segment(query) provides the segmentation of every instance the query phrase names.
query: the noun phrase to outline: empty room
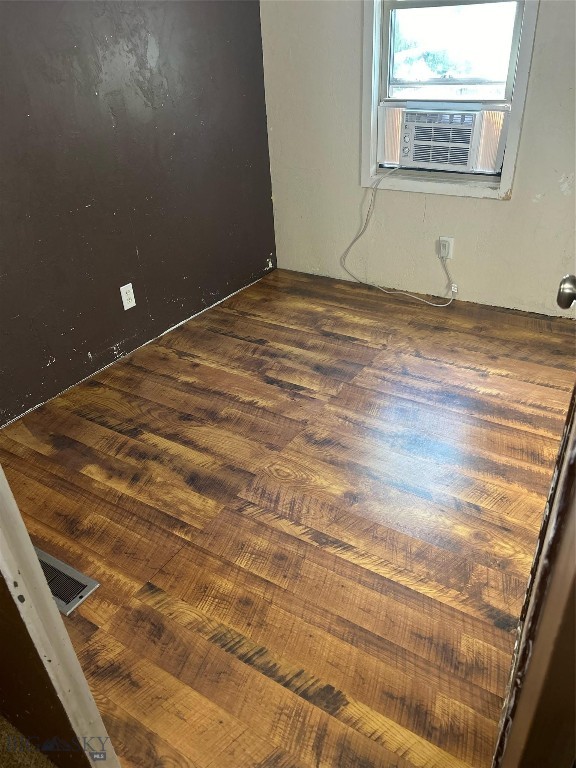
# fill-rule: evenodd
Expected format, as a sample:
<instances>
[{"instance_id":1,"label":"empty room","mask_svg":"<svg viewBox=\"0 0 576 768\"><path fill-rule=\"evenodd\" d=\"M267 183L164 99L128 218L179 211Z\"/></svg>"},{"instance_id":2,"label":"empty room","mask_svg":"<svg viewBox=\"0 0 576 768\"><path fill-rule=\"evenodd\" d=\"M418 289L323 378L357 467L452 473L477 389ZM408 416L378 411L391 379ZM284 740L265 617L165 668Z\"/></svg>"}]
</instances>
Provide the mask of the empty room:
<instances>
[{"instance_id":1,"label":"empty room","mask_svg":"<svg viewBox=\"0 0 576 768\"><path fill-rule=\"evenodd\" d=\"M575 0L0 0L0 626L0 765L4 768L497 768L574 768L575 402Z\"/></svg>"}]
</instances>

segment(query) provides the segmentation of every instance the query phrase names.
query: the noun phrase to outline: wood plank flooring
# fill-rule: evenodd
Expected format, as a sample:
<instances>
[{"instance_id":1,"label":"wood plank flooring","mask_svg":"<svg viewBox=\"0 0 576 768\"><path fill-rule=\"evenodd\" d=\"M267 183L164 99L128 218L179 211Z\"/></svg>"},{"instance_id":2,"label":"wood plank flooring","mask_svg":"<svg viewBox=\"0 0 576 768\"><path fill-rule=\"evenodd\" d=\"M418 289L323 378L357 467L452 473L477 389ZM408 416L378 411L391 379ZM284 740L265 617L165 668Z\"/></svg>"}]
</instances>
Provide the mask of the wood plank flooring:
<instances>
[{"instance_id":1,"label":"wood plank flooring","mask_svg":"<svg viewBox=\"0 0 576 768\"><path fill-rule=\"evenodd\" d=\"M574 325L570 321L460 303L442 311L348 283L277 270L259 283L139 351L0 432L0 457L35 544L101 581L102 586L67 622L78 655L125 768L486 768L490 764L521 604L574 376Z\"/></svg>"}]
</instances>

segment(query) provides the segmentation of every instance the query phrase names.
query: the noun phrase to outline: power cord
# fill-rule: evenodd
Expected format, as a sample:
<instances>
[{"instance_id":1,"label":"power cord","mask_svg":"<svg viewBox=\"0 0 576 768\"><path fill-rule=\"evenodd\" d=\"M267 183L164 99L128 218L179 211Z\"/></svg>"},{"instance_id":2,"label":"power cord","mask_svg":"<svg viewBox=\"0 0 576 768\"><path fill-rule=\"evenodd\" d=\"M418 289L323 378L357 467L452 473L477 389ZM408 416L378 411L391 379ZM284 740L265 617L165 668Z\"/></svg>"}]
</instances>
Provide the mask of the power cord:
<instances>
[{"instance_id":1,"label":"power cord","mask_svg":"<svg viewBox=\"0 0 576 768\"><path fill-rule=\"evenodd\" d=\"M371 191L370 204L363 224L357 235L353 239L340 257L340 264L346 273L359 283L373 287L387 294L393 294L406 296L433 307L448 307L454 300L454 292L452 289L453 281L450 273L447 267L445 258L440 257L440 261L451 288L451 298L446 302L441 304L432 302L415 295L400 290L390 289L386 289L381 286L371 283L362 280L349 269L346 263L349 254L353 247L360 239L364 234L368 226L372 216L374 208L376 191L383 179L394 173L398 169L394 168L387 173L381 175L371 187Z\"/></svg>"}]
</instances>

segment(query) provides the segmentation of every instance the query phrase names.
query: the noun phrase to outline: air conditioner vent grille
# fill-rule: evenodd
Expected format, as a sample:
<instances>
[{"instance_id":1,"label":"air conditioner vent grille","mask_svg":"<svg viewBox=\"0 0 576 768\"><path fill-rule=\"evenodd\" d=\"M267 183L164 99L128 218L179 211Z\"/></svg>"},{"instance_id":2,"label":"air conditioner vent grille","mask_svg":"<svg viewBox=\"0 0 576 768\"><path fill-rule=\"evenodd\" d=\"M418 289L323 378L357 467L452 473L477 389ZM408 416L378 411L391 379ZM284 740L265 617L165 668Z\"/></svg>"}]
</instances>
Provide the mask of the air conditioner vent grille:
<instances>
[{"instance_id":1,"label":"air conditioner vent grille","mask_svg":"<svg viewBox=\"0 0 576 768\"><path fill-rule=\"evenodd\" d=\"M464 129L452 128L451 131L451 142L454 143L470 144L472 136L472 129Z\"/></svg>"},{"instance_id":2,"label":"air conditioner vent grille","mask_svg":"<svg viewBox=\"0 0 576 768\"><path fill-rule=\"evenodd\" d=\"M430 144L415 144L413 152L413 160L417 162L428 163L430 162L444 164L462 165L467 166L469 155L469 147L465 146L438 145Z\"/></svg>"},{"instance_id":3,"label":"air conditioner vent grille","mask_svg":"<svg viewBox=\"0 0 576 768\"><path fill-rule=\"evenodd\" d=\"M438 142L453 143L470 144L472 134L472 130L468 128L435 127L429 126L416 125L414 128L414 140L422 142Z\"/></svg>"}]
</instances>

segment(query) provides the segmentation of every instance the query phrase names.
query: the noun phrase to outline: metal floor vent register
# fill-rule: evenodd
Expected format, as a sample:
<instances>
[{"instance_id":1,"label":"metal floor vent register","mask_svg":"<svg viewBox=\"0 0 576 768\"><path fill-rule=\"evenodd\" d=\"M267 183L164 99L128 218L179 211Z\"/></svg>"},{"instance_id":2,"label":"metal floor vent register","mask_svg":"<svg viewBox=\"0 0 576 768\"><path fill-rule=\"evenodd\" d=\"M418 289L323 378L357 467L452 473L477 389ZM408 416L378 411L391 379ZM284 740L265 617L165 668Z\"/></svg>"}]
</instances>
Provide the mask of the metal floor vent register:
<instances>
[{"instance_id":1,"label":"metal floor vent register","mask_svg":"<svg viewBox=\"0 0 576 768\"><path fill-rule=\"evenodd\" d=\"M68 565L35 547L43 572L54 599L61 613L67 616L99 586L99 582L85 575Z\"/></svg>"}]
</instances>

